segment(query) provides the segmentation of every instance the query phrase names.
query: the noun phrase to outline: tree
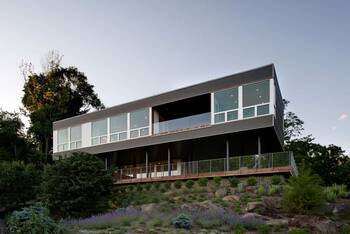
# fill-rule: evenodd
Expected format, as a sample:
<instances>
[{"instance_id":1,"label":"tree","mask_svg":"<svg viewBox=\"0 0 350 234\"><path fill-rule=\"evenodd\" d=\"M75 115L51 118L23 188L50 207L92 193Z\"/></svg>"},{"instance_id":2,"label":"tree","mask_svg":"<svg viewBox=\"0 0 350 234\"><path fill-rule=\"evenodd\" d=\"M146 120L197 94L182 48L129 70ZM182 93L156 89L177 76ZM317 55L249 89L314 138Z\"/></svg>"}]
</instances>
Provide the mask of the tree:
<instances>
[{"instance_id":1,"label":"tree","mask_svg":"<svg viewBox=\"0 0 350 234\"><path fill-rule=\"evenodd\" d=\"M29 131L40 145L41 152L47 157L52 147L52 122L88 112L91 108L102 109L104 107L94 90L94 86L88 83L87 77L75 67L62 67L61 64L62 57L57 52L51 51L48 56L43 72L39 73L34 72L30 65L23 66L25 75L24 94L21 101L30 117L31 124Z\"/></svg>"},{"instance_id":2,"label":"tree","mask_svg":"<svg viewBox=\"0 0 350 234\"><path fill-rule=\"evenodd\" d=\"M19 116L18 113L12 113L0 110L0 160L19 160L27 162L37 163L40 158L40 154L36 151L35 144L30 140L32 139L27 138L23 130L24 125Z\"/></svg>"},{"instance_id":3,"label":"tree","mask_svg":"<svg viewBox=\"0 0 350 234\"><path fill-rule=\"evenodd\" d=\"M49 207L52 212L61 217L82 217L101 212L106 204L113 186L113 180L111 171L106 171L102 160L95 156L83 153L74 153L71 157L58 161L56 164L47 166L44 175L43 192L43 196Z\"/></svg>"},{"instance_id":4,"label":"tree","mask_svg":"<svg viewBox=\"0 0 350 234\"><path fill-rule=\"evenodd\" d=\"M305 123L294 113L289 111L284 114L284 138L285 142L287 142L296 137L299 137L304 129L303 124ZM285 110L290 102L288 101L289 100L283 99L283 103L285 108Z\"/></svg>"},{"instance_id":5,"label":"tree","mask_svg":"<svg viewBox=\"0 0 350 234\"><path fill-rule=\"evenodd\" d=\"M40 171L35 169L34 165L30 164L25 164L21 162L15 161L4 161L0 163L0 210L3 209L7 211L18 208L24 206L28 202L35 200L38 189L41 182L41 176Z\"/></svg>"}]
</instances>

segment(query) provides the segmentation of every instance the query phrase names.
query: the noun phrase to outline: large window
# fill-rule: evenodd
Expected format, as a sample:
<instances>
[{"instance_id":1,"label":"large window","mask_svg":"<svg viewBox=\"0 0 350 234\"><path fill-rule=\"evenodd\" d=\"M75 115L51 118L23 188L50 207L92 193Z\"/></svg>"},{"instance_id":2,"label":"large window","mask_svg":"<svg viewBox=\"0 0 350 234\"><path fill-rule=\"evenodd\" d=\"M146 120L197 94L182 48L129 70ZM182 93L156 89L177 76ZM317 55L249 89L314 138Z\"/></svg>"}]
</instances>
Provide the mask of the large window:
<instances>
[{"instance_id":1,"label":"large window","mask_svg":"<svg viewBox=\"0 0 350 234\"><path fill-rule=\"evenodd\" d=\"M107 143L107 119L103 119L98 121L92 122L92 139L91 144L94 145L98 144Z\"/></svg>"},{"instance_id":2,"label":"large window","mask_svg":"<svg viewBox=\"0 0 350 234\"><path fill-rule=\"evenodd\" d=\"M82 135L81 130L82 132L81 125L77 126L75 126L70 128L70 149L74 149L81 148L82 143L81 138L82 140Z\"/></svg>"},{"instance_id":3,"label":"large window","mask_svg":"<svg viewBox=\"0 0 350 234\"><path fill-rule=\"evenodd\" d=\"M57 148L58 153L59 152L63 151L68 150L68 128L64 129L62 129L58 130Z\"/></svg>"},{"instance_id":4,"label":"large window","mask_svg":"<svg viewBox=\"0 0 350 234\"><path fill-rule=\"evenodd\" d=\"M217 123L234 120L238 119L238 89L239 88L236 87L232 88L220 91L214 93L214 122Z\"/></svg>"},{"instance_id":5,"label":"large window","mask_svg":"<svg viewBox=\"0 0 350 234\"><path fill-rule=\"evenodd\" d=\"M136 111L130 113L130 138L134 138L142 136L148 136L149 134L149 109L147 108L148 109L144 109Z\"/></svg>"},{"instance_id":6,"label":"large window","mask_svg":"<svg viewBox=\"0 0 350 234\"><path fill-rule=\"evenodd\" d=\"M270 102L270 80L265 80L260 82L249 84L243 86L243 118L255 117L260 115L269 114L269 104L265 104Z\"/></svg>"},{"instance_id":7,"label":"large window","mask_svg":"<svg viewBox=\"0 0 350 234\"><path fill-rule=\"evenodd\" d=\"M110 118L110 142L123 140L127 139L127 114L120 114L122 115L115 116Z\"/></svg>"}]
</instances>

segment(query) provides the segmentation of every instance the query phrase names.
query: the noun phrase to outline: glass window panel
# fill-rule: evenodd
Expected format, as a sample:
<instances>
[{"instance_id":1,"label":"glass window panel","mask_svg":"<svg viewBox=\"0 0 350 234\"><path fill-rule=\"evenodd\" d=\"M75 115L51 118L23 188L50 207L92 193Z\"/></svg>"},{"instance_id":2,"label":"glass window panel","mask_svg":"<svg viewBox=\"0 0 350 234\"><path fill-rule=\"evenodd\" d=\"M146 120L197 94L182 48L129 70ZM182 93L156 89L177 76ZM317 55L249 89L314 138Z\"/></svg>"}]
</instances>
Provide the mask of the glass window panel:
<instances>
[{"instance_id":1,"label":"glass window panel","mask_svg":"<svg viewBox=\"0 0 350 234\"><path fill-rule=\"evenodd\" d=\"M140 129L140 136L145 136L149 135L149 128L142 128L144 129Z\"/></svg>"},{"instance_id":2,"label":"glass window panel","mask_svg":"<svg viewBox=\"0 0 350 234\"><path fill-rule=\"evenodd\" d=\"M111 142L118 141L118 134L113 134L110 136L110 140Z\"/></svg>"},{"instance_id":3,"label":"glass window panel","mask_svg":"<svg viewBox=\"0 0 350 234\"><path fill-rule=\"evenodd\" d=\"M130 138L135 138L139 136L139 131L137 130L132 130L134 131L130 131Z\"/></svg>"},{"instance_id":4,"label":"glass window panel","mask_svg":"<svg viewBox=\"0 0 350 234\"><path fill-rule=\"evenodd\" d=\"M246 85L243 86L243 107L244 107L261 104L264 103L268 103L270 99L270 80L266 80L259 82Z\"/></svg>"},{"instance_id":5,"label":"glass window panel","mask_svg":"<svg viewBox=\"0 0 350 234\"><path fill-rule=\"evenodd\" d=\"M68 149L68 144L63 144L63 151L69 150Z\"/></svg>"},{"instance_id":6,"label":"glass window panel","mask_svg":"<svg viewBox=\"0 0 350 234\"><path fill-rule=\"evenodd\" d=\"M71 137L70 141L80 141L81 139L81 126L74 126L76 127L71 127L71 128L70 139Z\"/></svg>"},{"instance_id":7,"label":"glass window panel","mask_svg":"<svg viewBox=\"0 0 350 234\"><path fill-rule=\"evenodd\" d=\"M92 122L92 137L94 137L103 135L107 135L107 119L102 119L104 120L100 120L98 121Z\"/></svg>"},{"instance_id":8,"label":"glass window panel","mask_svg":"<svg viewBox=\"0 0 350 234\"><path fill-rule=\"evenodd\" d=\"M76 146L77 148L81 148L82 143L83 142L79 141L77 143L76 141Z\"/></svg>"},{"instance_id":9,"label":"glass window panel","mask_svg":"<svg viewBox=\"0 0 350 234\"><path fill-rule=\"evenodd\" d=\"M57 143L60 144L67 143L68 141L68 129L69 128L65 129L58 130L58 136Z\"/></svg>"},{"instance_id":10,"label":"glass window panel","mask_svg":"<svg viewBox=\"0 0 350 234\"><path fill-rule=\"evenodd\" d=\"M92 141L92 145L96 145L99 144L99 138L97 137L95 138L93 138Z\"/></svg>"},{"instance_id":11,"label":"glass window panel","mask_svg":"<svg viewBox=\"0 0 350 234\"><path fill-rule=\"evenodd\" d=\"M127 132L121 132L123 133L119 133L119 140L123 140L127 139Z\"/></svg>"},{"instance_id":12,"label":"glass window panel","mask_svg":"<svg viewBox=\"0 0 350 234\"><path fill-rule=\"evenodd\" d=\"M237 120L238 118L238 111L237 110L235 111L231 111L227 112L227 119L228 121Z\"/></svg>"},{"instance_id":13,"label":"glass window panel","mask_svg":"<svg viewBox=\"0 0 350 234\"><path fill-rule=\"evenodd\" d=\"M230 110L239 108L238 107L238 89L237 87L229 89L220 91L214 93L214 112L220 112Z\"/></svg>"},{"instance_id":14,"label":"glass window panel","mask_svg":"<svg viewBox=\"0 0 350 234\"><path fill-rule=\"evenodd\" d=\"M110 132L112 133L126 131L127 129L127 114L124 114L116 116L110 118Z\"/></svg>"},{"instance_id":15,"label":"glass window panel","mask_svg":"<svg viewBox=\"0 0 350 234\"><path fill-rule=\"evenodd\" d=\"M148 109L143 109L138 111L132 112L130 114L130 129L132 129L144 127L149 126L149 109L147 108Z\"/></svg>"},{"instance_id":16,"label":"glass window panel","mask_svg":"<svg viewBox=\"0 0 350 234\"><path fill-rule=\"evenodd\" d=\"M107 143L107 136L101 136L100 138L100 142L101 144L106 143Z\"/></svg>"},{"instance_id":17,"label":"glass window panel","mask_svg":"<svg viewBox=\"0 0 350 234\"><path fill-rule=\"evenodd\" d=\"M225 113L221 113L219 114L215 114L214 117L214 122L217 123L224 122L225 120Z\"/></svg>"},{"instance_id":18,"label":"glass window panel","mask_svg":"<svg viewBox=\"0 0 350 234\"><path fill-rule=\"evenodd\" d=\"M255 107L249 107L251 108L247 108L243 109L243 118L245 118L254 117L255 115Z\"/></svg>"},{"instance_id":19,"label":"glass window panel","mask_svg":"<svg viewBox=\"0 0 350 234\"><path fill-rule=\"evenodd\" d=\"M76 143L74 142L70 144L70 149L76 149Z\"/></svg>"},{"instance_id":20,"label":"glass window panel","mask_svg":"<svg viewBox=\"0 0 350 234\"><path fill-rule=\"evenodd\" d=\"M63 151L63 145L59 145L58 148L59 153L60 152Z\"/></svg>"},{"instance_id":21,"label":"glass window panel","mask_svg":"<svg viewBox=\"0 0 350 234\"><path fill-rule=\"evenodd\" d=\"M261 115L269 114L269 104L267 104L265 105L257 106L257 114L258 116Z\"/></svg>"}]
</instances>

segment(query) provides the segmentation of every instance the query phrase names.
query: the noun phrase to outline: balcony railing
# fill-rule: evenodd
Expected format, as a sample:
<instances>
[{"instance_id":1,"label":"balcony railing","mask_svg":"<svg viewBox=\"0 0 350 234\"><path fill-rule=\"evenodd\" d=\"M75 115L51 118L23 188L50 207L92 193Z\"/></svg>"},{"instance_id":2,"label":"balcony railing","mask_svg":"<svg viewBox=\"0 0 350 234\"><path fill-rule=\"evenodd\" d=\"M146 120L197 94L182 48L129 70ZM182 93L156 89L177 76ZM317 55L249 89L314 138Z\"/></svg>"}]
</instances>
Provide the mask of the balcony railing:
<instances>
[{"instance_id":1,"label":"balcony railing","mask_svg":"<svg viewBox=\"0 0 350 234\"><path fill-rule=\"evenodd\" d=\"M204 113L185 117L156 123L153 124L153 133L156 134L163 134L175 132L184 131L196 128L205 127L210 125L210 112L206 112L208 113Z\"/></svg>"},{"instance_id":2,"label":"balcony railing","mask_svg":"<svg viewBox=\"0 0 350 234\"><path fill-rule=\"evenodd\" d=\"M231 175L237 172L245 171L250 173L254 173L254 169L258 174L260 169L266 169L270 168L272 172L281 168L286 168L293 175L297 175L298 171L294 159L292 152L281 152L277 153L271 153L258 155L238 156L224 158L205 160L186 162L180 162L169 164L152 165L147 167L138 167L119 169L115 172L115 177L116 181L126 183L158 180L162 178L167 179L164 177L203 177L208 176L208 177L219 174L226 175Z\"/></svg>"}]
</instances>

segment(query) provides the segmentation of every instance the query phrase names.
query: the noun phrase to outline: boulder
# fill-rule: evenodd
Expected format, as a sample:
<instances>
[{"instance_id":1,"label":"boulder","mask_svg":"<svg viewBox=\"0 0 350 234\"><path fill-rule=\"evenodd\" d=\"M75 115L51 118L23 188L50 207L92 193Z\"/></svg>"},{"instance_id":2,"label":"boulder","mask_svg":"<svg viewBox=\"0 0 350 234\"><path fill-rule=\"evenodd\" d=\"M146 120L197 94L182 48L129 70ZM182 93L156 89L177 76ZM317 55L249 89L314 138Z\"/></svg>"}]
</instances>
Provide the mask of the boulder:
<instances>
[{"instance_id":1,"label":"boulder","mask_svg":"<svg viewBox=\"0 0 350 234\"><path fill-rule=\"evenodd\" d=\"M287 226L288 224L288 220L287 218L285 219L270 219L266 220L265 224L267 225L274 226Z\"/></svg>"},{"instance_id":2,"label":"boulder","mask_svg":"<svg viewBox=\"0 0 350 234\"><path fill-rule=\"evenodd\" d=\"M223 197L223 200L229 202L238 202L240 200L240 196L236 195L230 195Z\"/></svg>"},{"instance_id":3,"label":"boulder","mask_svg":"<svg viewBox=\"0 0 350 234\"><path fill-rule=\"evenodd\" d=\"M261 202L248 202L246 207L246 211L250 212L256 210L258 208L264 208L264 204Z\"/></svg>"},{"instance_id":4,"label":"boulder","mask_svg":"<svg viewBox=\"0 0 350 234\"><path fill-rule=\"evenodd\" d=\"M263 199L263 203L266 209L273 210L282 208L281 207L281 199L282 201L281 197L264 197Z\"/></svg>"},{"instance_id":5,"label":"boulder","mask_svg":"<svg viewBox=\"0 0 350 234\"><path fill-rule=\"evenodd\" d=\"M226 196L227 194L227 189L225 188L219 188L215 193L215 197L221 197L219 198Z\"/></svg>"},{"instance_id":6,"label":"boulder","mask_svg":"<svg viewBox=\"0 0 350 234\"><path fill-rule=\"evenodd\" d=\"M334 215L341 216L346 216L350 214L350 204L334 204L334 206L332 212Z\"/></svg>"}]
</instances>

